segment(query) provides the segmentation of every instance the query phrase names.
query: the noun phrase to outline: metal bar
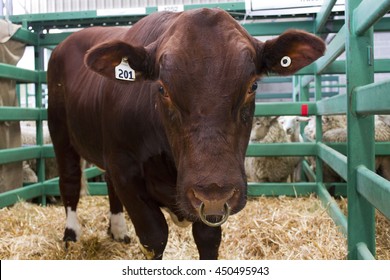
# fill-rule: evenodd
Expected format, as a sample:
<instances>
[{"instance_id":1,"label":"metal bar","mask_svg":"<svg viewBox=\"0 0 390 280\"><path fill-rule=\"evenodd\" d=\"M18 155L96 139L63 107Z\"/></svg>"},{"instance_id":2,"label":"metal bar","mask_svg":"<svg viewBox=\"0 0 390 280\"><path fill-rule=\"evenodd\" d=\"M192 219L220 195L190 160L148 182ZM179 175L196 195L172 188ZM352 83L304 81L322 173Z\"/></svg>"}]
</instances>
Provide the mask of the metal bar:
<instances>
[{"instance_id":1,"label":"metal bar","mask_svg":"<svg viewBox=\"0 0 390 280\"><path fill-rule=\"evenodd\" d=\"M347 197L347 183L340 183L331 182L327 183L324 183L325 187L327 188L329 193L330 193L330 190L332 190L332 197Z\"/></svg>"},{"instance_id":2,"label":"metal bar","mask_svg":"<svg viewBox=\"0 0 390 280\"><path fill-rule=\"evenodd\" d=\"M386 155L390 155L390 142L376 142L375 145L375 155L378 156ZM325 144L331 148L337 151L342 154L346 155L347 153L347 143L345 142L327 142L323 144Z\"/></svg>"},{"instance_id":3,"label":"metal bar","mask_svg":"<svg viewBox=\"0 0 390 280\"><path fill-rule=\"evenodd\" d=\"M327 66L321 73L322 74L345 74L345 63L347 63L343 60L336 60Z\"/></svg>"},{"instance_id":4,"label":"metal bar","mask_svg":"<svg viewBox=\"0 0 390 280\"><path fill-rule=\"evenodd\" d=\"M291 77L285 77L275 76L271 76L269 77L265 77L261 79L261 83L292 83L293 78Z\"/></svg>"},{"instance_id":5,"label":"metal bar","mask_svg":"<svg viewBox=\"0 0 390 280\"><path fill-rule=\"evenodd\" d=\"M388 17L384 17L378 21L374 26L374 31L377 32L385 32L389 31L390 23L390 18Z\"/></svg>"},{"instance_id":6,"label":"metal bar","mask_svg":"<svg viewBox=\"0 0 390 280\"><path fill-rule=\"evenodd\" d=\"M308 76L304 76L301 81L301 87L305 87L309 85L310 83L314 81L314 76L312 75Z\"/></svg>"},{"instance_id":7,"label":"metal bar","mask_svg":"<svg viewBox=\"0 0 390 280\"><path fill-rule=\"evenodd\" d=\"M36 82L38 78L38 73L39 72L30 70L19 68L15 66L7 64L1 63L0 64L0 78L9 79L21 82Z\"/></svg>"},{"instance_id":8,"label":"metal bar","mask_svg":"<svg viewBox=\"0 0 390 280\"><path fill-rule=\"evenodd\" d=\"M360 260L375 260L375 258L368 248L366 243L360 242L356 244L357 254L357 259Z\"/></svg>"},{"instance_id":9,"label":"metal bar","mask_svg":"<svg viewBox=\"0 0 390 280\"><path fill-rule=\"evenodd\" d=\"M49 195L58 196L60 195L59 184L59 178L57 177L46 181L42 183L44 190L44 195L48 196ZM88 182L88 194L91 195L106 195L108 194L106 182L96 182L98 183L92 182ZM94 178L95 177L103 174L105 173L96 167L92 167L87 169L86 168L83 172L86 179Z\"/></svg>"},{"instance_id":10,"label":"metal bar","mask_svg":"<svg viewBox=\"0 0 390 280\"><path fill-rule=\"evenodd\" d=\"M299 83L300 86L299 91L299 101L304 102L308 102L309 100L309 88L308 83L306 83L302 82L306 79L311 79L314 77L310 76L300 76L299 79L300 82ZM307 78L308 77L310 78Z\"/></svg>"},{"instance_id":11,"label":"metal bar","mask_svg":"<svg viewBox=\"0 0 390 280\"><path fill-rule=\"evenodd\" d=\"M320 87L321 85L321 76L317 74L315 76L315 97L317 108L317 115L315 116L316 136L316 140L315 138L316 143L321 142L322 140L323 129L322 128L322 117L323 116L319 115L318 108L318 104L322 99L322 92ZM323 182L323 162L319 156L315 157L316 163L316 168L315 173L316 177L316 182Z\"/></svg>"},{"instance_id":12,"label":"metal bar","mask_svg":"<svg viewBox=\"0 0 390 280\"><path fill-rule=\"evenodd\" d=\"M316 113L316 104L313 102L282 102L284 103L276 102L269 102L265 103L256 103L255 114L255 116L264 116L287 115L301 115L302 104L303 105L307 105L308 107L308 114L311 115L315 115Z\"/></svg>"},{"instance_id":13,"label":"metal bar","mask_svg":"<svg viewBox=\"0 0 390 280\"><path fill-rule=\"evenodd\" d=\"M293 77L293 86L292 84L293 88L292 101L295 102L300 101L298 100L299 98L299 76L295 75Z\"/></svg>"},{"instance_id":14,"label":"metal bar","mask_svg":"<svg viewBox=\"0 0 390 280\"><path fill-rule=\"evenodd\" d=\"M347 86L344 84L331 84L327 85L323 85L324 88L344 88ZM309 86L312 87L314 86Z\"/></svg>"},{"instance_id":15,"label":"metal bar","mask_svg":"<svg viewBox=\"0 0 390 280\"><path fill-rule=\"evenodd\" d=\"M84 171L83 170L85 178L89 179L92 178L99 176L105 173L105 172L96 167L93 167L86 169Z\"/></svg>"},{"instance_id":16,"label":"metal bar","mask_svg":"<svg viewBox=\"0 0 390 280\"><path fill-rule=\"evenodd\" d=\"M108 185L104 182L100 182L94 183L88 182L88 195L95 196L108 195L107 186ZM44 195L48 196L52 195L53 196L59 196L60 194L59 185L58 181L46 181L42 183L44 190Z\"/></svg>"},{"instance_id":17,"label":"metal bar","mask_svg":"<svg viewBox=\"0 0 390 280\"><path fill-rule=\"evenodd\" d=\"M390 59L376 59L374 62L374 69L375 73L386 73L390 72Z\"/></svg>"},{"instance_id":18,"label":"metal bar","mask_svg":"<svg viewBox=\"0 0 390 280\"><path fill-rule=\"evenodd\" d=\"M253 36L263 36L278 35L284 32L289 29L293 28L295 29L304 30L308 32L313 32L313 22L311 21L304 20L302 21L278 22L265 22L249 23L245 23L241 25Z\"/></svg>"},{"instance_id":19,"label":"metal bar","mask_svg":"<svg viewBox=\"0 0 390 280\"><path fill-rule=\"evenodd\" d=\"M225 3L214 3L206 4L208 3L194 4L184 5L184 10L187 10L201 8L219 8L228 11L235 11L245 13L245 8L246 10L245 3L246 2L227 2Z\"/></svg>"},{"instance_id":20,"label":"metal bar","mask_svg":"<svg viewBox=\"0 0 390 280\"><path fill-rule=\"evenodd\" d=\"M344 155L347 155L347 143L345 142L324 142L324 144L330 147L330 148L335 150L340 153Z\"/></svg>"},{"instance_id":21,"label":"metal bar","mask_svg":"<svg viewBox=\"0 0 390 280\"><path fill-rule=\"evenodd\" d=\"M346 68L345 70L346 61L344 60L337 60L327 66L321 73L322 74L345 74ZM389 73L390 71L390 59L376 59L374 62L374 67L375 73ZM307 74L311 74L313 73L309 73ZM321 57L320 60L322 59Z\"/></svg>"},{"instance_id":22,"label":"metal bar","mask_svg":"<svg viewBox=\"0 0 390 280\"><path fill-rule=\"evenodd\" d=\"M48 158L54 158L55 156L53 146L52 144L46 144L41 146L41 157Z\"/></svg>"},{"instance_id":23,"label":"metal bar","mask_svg":"<svg viewBox=\"0 0 390 280\"><path fill-rule=\"evenodd\" d=\"M266 93L260 92L262 93L256 94L256 99L291 99L292 97L292 93Z\"/></svg>"},{"instance_id":24,"label":"metal bar","mask_svg":"<svg viewBox=\"0 0 390 280\"><path fill-rule=\"evenodd\" d=\"M34 61L35 69L40 71L44 71L44 57L43 48L37 44L34 48ZM43 81L41 79L42 75L38 75L38 79L35 83L35 108L42 108L42 96L43 98L42 90L43 92L42 85ZM40 152L40 156L36 158L36 173L39 182L43 182L45 179L45 161ZM42 120L36 120L36 144L40 146L44 144L43 129L43 125ZM46 198L43 194L42 199L42 204L45 205Z\"/></svg>"},{"instance_id":25,"label":"metal bar","mask_svg":"<svg viewBox=\"0 0 390 280\"><path fill-rule=\"evenodd\" d=\"M389 90L390 86L390 80L385 80L387 81L383 81L362 86L355 89L354 94L356 98L356 106L355 111L359 114L368 114L366 113L375 114L390 114L390 94Z\"/></svg>"},{"instance_id":26,"label":"metal bar","mask_svg":"<svg viewBox=\"0 0 390 280\"><path fill-rule=\"evenodd\" d=\"M364 165L373 170L375 165L374 154L374 116L363 117L356 114L354 101L354 89L360 86L366 85L374 82L374 68L372 63L370 63L371 56L367 50L373 46L373 28L368 29L365 33L358 36L354 33L353 27L356 21L360 21L355 12L362 2L361 0L350 0L345 2L346 8L346 24L347 28L346 33L346 61L347 89L348 101L347 112L348 150L347 154L348 160L348 178L347 182L348 198L348 259L357 259L357 244L361 242L366 243L369 250L375 255L375 215L374 208L364 197L359 194L358 187L359 182L357 172L359 166Z\"/></svg>"},{"instance_id":27,"label":"metal bar","mask_svg":"<svg viewBox=\"0 0 390 280\"><path fill-rule=\"evenodd\" d=\"M63 32L65 33L51 34L49 33L39 38L39 45L44 47L49 46L57 45L64 40L70 35L73 33L71 32Z\"/></svg>"},{"instance_id":28,"label":"metal bar","mask_svg":"<svg viewBox=\"0 0 390 280\"><path fill-rule=\"evenodd\" d=\"M47 119L47 116L46 109L30 108L23 108L17 107L3 106L5 107L0 107L0 121L5 121L26 120L42 120Z\"/></svg>"},{"instance_id":29,"label":"metal bar","mask_svg":"<svg viewBox=\"0 0 390 280\"><path fill-rule=\"evenodd\" d=\"M317 33L321 32L324 28L327 21L337 0L326 0L322 5L320 10L317 14L317 16L314 25L315 27L314 32Z\"/></svg>"},{"instance_id":30,"label":"metal bar","mask_svg":"<svg viewBox=\"0 0 390 280\"><path fill-rule=\"evenodd\" d=\"M347 95L345 94L341 94L343 95L338 95L327 99L323 99L321 100L316 103L317 107L317 114L320 115L329 115L342 114L346 114L347 106Z\"/></svg>"},{"instance_id":31,"label":"metal bar","mask_svg":"<svg viewBox=\"0 0 390 280\"><path fill-rule=\"evenodd\" d=\"M307 195L315 192L316 188L316 183L306 183L302 182L298 183L264 183L248 182L248 196L279 196L281 195L292 196L294 197Z\"/></svg>"},{"instance_id":32,"label":"metal bar","mask_svg":"<svg viewBox=\"0 0 390 280\"><path fill-rule=\"evenodd\" d=\"M33 33L23 28L19 28L12 37L13 40L19 41L25 43L29 45L36 45L38 42L39 35L37 33Z\"/></svg>"},{"instance_id":33,"label":"metal bar","mask_svg":"<svg viewBox=\"0 0 390 280\"><path fill-rule=\"evenodd\" d=\"M324 144L318 141L317 146L317 156L318 156L325 162L338 174L345 180L347 180L347 157L344 155L332 149Z\"/></svg>"},{"instance_id":34,"label":"metal bar","mask_svg":"<svg viewBox=\"0 0 390 280\"><path fill-rule=\"evenodd\" d=\"M326 54L322 57L320 58L314 63L316 67L316 74L320 74L323 73L326 68L333 62L344 52L345 48L345 38L346 30L345 25L344 25L333 39L327 48Z\"/></svg>"},{"instance_id":35,"label":"metal bar","mask_svg":"<svg viewBox=\"0 0 390 280\"><path fill-rule=\"evenodd\" d=\"M381 212L390 220L390 205L389 201L390 193L390 182L364 166L359 166L357 170L357 191L368 201L376 208Z\"/></svg>"},{"instance_id":36,"label":"metal bar","mask_svg":"<svg viewBox=\"0 0 390 280\"><path fill-rule=\"evenodd\" d=\"M390 155L390 142L376 142L375 145L375 155Z\"/></svg>"},{"instance_id":37,"label":"metal bar","mask_svg":"<svg viewBox=\"0 0 390 280\"><path fill-rule=\"evenodd\" d=\"M305 160L303 160L302 163L302 167L303 171L307 178L309 182L313 182L316 181L316 176L312 169L309 165L309 163Z\"/></svg>"},{"instance_id":38,"label":"metal bar","mask_svg":"<svg viewBox=\"0 0 390 280\"><path fill-rule=\"evenodd\" d=\"M330 216L338 227L339 227L341 232L346 236L348 231L348 227L347 218L342 212L340 208L333 198L329 193L323 183L318 183L317 186L317 194L319 197L323 205L327 210Z\"/></svg>"},{"instance_id":39,"label":"metal bar","mask_svg":"<svg viewBox=\"0 0 390 280\"><path fill-rule=\"evenodd\" d=\"M56 22L65 21L86 19L93 19L97 18L97 12L95 11L82 11L78 12L74 11L75 12L60 12L50 13L30 14L16 15L10 16L10 20L15 23L20 23L24 21L26 21L30 23L37 22Z\"/></svg>"},{"instance_id":40,"label":"metal bar","mask_svg":"<svg viewBox=\"0 0 390 280\"><path fill-rule=\"evenodd\" d=\"M294 74L297 75L313 75L314 72L315 74L317 70L316 65L315 63L311 63L311 64L303 68Z\"/></svg>"},{"instance_id":41,"label":"metal bar","mask_svg":"<svg viewBox=\"0 0 390 280\"><path fill-rule=\"evenodd\" d=\"M316 155L316 147L315 143L300 143L250 143L245 156L252 157L275 156L299 156Z\"/></svg>"},{"instance_id":42,"label":"metal bar","mask_svg":"<svg viewBox=\"0 0 390 280\"><path fill-rule=\"evenodd\" d=\"M15 23L28 22L29 24L38 28L77 28L89 26L90 24L95 25L101 25L104 23L107 25L127 25L132 24L143 18L143 17L152 13L157 12L158 8L156 5L144 8L126 8L115 10L99 10L79 11L55 13L16 15L10 17L10 20ZM241 19L245 16L246 11L244 2L232 2L228 3L209 3L184 5L184 10L187 10L199 8L219 8L224 10Z\"/></svg>"},{"instance_id":43,"label":"metal bar","mask_svg":"<svg viewBox=\"0 0 390 280\"><path fill-rule=\"evenodd\" d=\"M31 199L42 196L44 192L43 187L41 183L37 183L32 185L12 190L2 193L0 193L0 209L14 204L22 200L26 200Z\"/></svg>"},{"instance_id":44,"label":"metal bar","mask_svg":"<svg viewBox=\"0 0 390 280\"><path fill-rule=\"evenodd\" d=\"M390 9L390 0L376 0L374 4L372 1L362 1L358 7L354 11L354 30L356 35L362 35L385 15Z\"/></svg>"},{"instance_id":45,"label":"metal bar","mask_svg":"<svg viewBox=\"0 0 390 280\"><path fill-rule=\"evenodd\" d=\"M39 158L41 155L42 148L39 146L32 146L30 147L11 148L9 149L0 150L0 164L10 163L13 162L17 162L25 160Z\"/></svg>"}]
</instances>

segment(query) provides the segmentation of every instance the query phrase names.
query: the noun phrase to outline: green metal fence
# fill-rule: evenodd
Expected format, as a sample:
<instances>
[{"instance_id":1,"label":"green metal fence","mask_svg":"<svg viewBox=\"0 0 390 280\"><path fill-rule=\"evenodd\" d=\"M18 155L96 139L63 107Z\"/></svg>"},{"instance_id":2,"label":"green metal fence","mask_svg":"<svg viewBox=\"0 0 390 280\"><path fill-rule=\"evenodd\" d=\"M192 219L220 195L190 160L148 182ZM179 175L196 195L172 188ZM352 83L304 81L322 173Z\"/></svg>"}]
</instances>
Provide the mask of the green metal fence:
<instances>
[{"instance_id":1,"label":"green metal fence","mask_svg":"<svg viewBox=\"0 0 390 280\"><path fill-rule=\"evenodd\" d=\"M341 17L337 19L330 17L332 8L337 0L327 0L320 11L313 20L301 19L278 22L263 21L259 18L251 23L247 22L242 25L254 36L272 35L279 34L289 28L297 28L320 34L337 33L327 48L326 55L302 70L291 79L294 85L290 98L292 102L257 102L255 116L300 115L303 106L307 108L308 114L317 117L316 138L315 142L296 143L252 144L248 147L247 156L315 156L317 167L321 167L324 161L348 182L340 186L348 196L348 215L344 214L332 198L323 182L322 168L317 168L315 173L307 174L311 179L306 182L290 183L249 183L248 194L252 196L267 195L304 195L315 192L327 208L330 215L348 239L348 259L375 259L375 225L374 221L375 207L390 219L390 182L379 176L373 172L375 155L390 155L390 143L374 143L374 114L390 114L390 97L387 92L390 87L390 81L373 83L374 73L390 73L390 59L375 59L373 53L373 32L390 31L390 17L383 17L390 10L390 0L346 0L345 19ZM93 25L130 25L146 15L156 11L158 7L148 7L143 15L132 15L116 17L100 17L93 11L19 16L11 17L12 22L23 24L23 28L18 31L13 38L35 47L35 71L26 70L0 63L0 77L15 80L19 83L34 83L36 91L36 108L28 108L0 107L0 121L15 120L35 120L37 124L37 146L0 150L0 164L36 158L38 162L38 183L0 194L0 207L9 206L21 199L41 198L44 205L47 195L59 195L58 178L44 181L44 158L55 156L51 145L43 145L42 128L42 121L47 119L46 110L42 105L42 85L46 83L45 63L43 59L43 48L52 48L71 33L52 34L46 31L55 28L80 28ZM348 142L344 144L322 143L321 115L346 114L348 123ZM347 74L346 94L339 94L325 99L322 82L332 75ZM201 5L211 7L217 6L231 12L236 19L240 20L245 17L245 3L240 3ZM106 194L106 187L104 183L90 183L90 192L93 196ZM85 171L87 178L98 176L101 172L93 167ZM199 8L199 5L187 5L185 9ZM346 59L336 59L345 51ZM267 78L271 82L280 78ZM346 85L337 85L338 90Z\"/></svg>"}]
</instances>

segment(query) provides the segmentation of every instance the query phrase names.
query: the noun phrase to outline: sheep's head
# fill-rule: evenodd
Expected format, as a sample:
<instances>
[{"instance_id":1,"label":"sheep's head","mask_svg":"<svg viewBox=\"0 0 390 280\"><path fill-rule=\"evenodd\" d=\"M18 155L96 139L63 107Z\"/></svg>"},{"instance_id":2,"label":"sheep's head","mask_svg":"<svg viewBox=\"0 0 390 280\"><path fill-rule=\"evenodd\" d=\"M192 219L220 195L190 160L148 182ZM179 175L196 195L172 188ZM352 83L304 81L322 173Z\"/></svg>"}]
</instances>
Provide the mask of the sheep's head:
<instances>
[{"instance_id":1,"label":"sheep's head","mask_svg":"<svg viewBox=\"0 0 390 280\"><path fill-rule=\"evenodd\" d=\"M301 122L307 122L311 119L309 117L295 116L284 116L280 118L279 117L279 121L282 125L284 129L288 135L292 135L298 131L299 131L299 126Z\"/></svg>"},{"instance_id":2,"label":"sheep's head","mask_svg":"<svg viewBox=\"0 0 390 280\"><path fill-rule=\"evenodd\" d=\"M251 132L250 139L251 141L258 142L262 140L268 133L271 126L277 122L278 122L278 117L272 116L274 117L256 117L254 118Z\"/></svg>"}]
</instances>

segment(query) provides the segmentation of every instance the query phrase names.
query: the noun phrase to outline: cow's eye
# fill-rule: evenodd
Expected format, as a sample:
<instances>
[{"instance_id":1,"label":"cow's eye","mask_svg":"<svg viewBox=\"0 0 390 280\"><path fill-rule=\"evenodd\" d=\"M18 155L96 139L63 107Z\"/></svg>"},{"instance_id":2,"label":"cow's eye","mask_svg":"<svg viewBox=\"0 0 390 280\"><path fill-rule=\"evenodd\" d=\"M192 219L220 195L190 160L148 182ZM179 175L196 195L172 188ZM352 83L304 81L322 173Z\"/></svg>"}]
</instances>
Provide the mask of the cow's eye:
<instances>
[{"instance_id":1,"label":"cow's eye","mask_svg":"<svg viewBox=\"0 0 390 280\"><path fill-rule=\"evenodd\" d=\"M257 82L254 82L251 87L251 91L252 93L256 91L258 87L258 86Z\"/></svg>"},{"instance_id":2,"label":"cow's eye","mask_svg":"<svg viewBox=\"0 0 390 280\"><path fill-rule=\"evenodd\" d=\"M164 87L164 86L161 85L158 89L158 90L161 95L161 96L165 97L169 97L167 92Z\"/></svg>"},{"instance_id":3,"label":"cow's eye","mask_svg":"<svg viewBox=\"0 0 390 280\"><path fill-rule=\"evenodd\" d=\"M158 92L162 95L165 95L165 90L163 86L160 86L158 90L160 91Z\"/></svg>"}]
</instances>

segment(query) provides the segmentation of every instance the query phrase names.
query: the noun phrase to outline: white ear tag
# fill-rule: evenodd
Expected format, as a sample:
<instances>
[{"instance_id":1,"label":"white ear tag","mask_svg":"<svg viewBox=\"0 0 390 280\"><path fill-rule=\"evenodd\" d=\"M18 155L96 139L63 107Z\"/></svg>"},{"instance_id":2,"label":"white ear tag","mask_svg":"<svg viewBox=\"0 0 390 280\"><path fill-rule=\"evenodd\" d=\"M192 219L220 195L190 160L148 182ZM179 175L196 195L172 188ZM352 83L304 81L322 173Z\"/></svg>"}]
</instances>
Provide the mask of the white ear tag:
<instances>
[{"instance_id":1,"label":"white ear tag","mask_svg":"<svg viewBox=\"0 0 390 280\"><path fill-rule=\"evenodd\" d=\"M281 59L280 63L282 67L286 67L285 68L290 66L292 61L291 62L291 58L289 56L285 56Z\"/></svg>"},{"instance_id":2,"label":"white ear tag","mask_svg":"<svg viewBox=\"0 0 390 280\"><path fill-rule=\"evenodd\" d=\"M135 81L136 76L135 75L135 70L130 67L127 61L127 58L123 58L121 62L118 66L115 67L115 75L116 79L128 81Z\"/></svg>"}]
</instances>

